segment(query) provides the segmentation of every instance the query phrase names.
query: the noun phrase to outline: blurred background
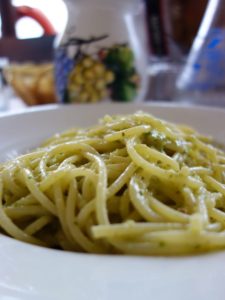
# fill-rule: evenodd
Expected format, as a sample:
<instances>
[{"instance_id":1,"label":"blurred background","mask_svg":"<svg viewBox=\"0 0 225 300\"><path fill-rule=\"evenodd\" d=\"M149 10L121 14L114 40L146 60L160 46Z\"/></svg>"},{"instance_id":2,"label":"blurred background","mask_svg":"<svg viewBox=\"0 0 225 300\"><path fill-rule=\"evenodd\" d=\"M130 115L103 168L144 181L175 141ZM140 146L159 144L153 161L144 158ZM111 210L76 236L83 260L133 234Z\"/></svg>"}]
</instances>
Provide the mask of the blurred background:
<instances>
[{"instance_id":1,"label":"blurred background","mask_svg":"<svg viewBox=\"0 0 225 300\"><path fill-rule=\"evenodd\" d=\"M60 0L0 0L0 62L1 82L2 96L4 90L8 97L14 95L23 100L22 105L32 105L57 102L54 87L53 68L55 39L64 32L68 18L68 12L64 1ZM148 67L147 65L149 79L148 86L144 101L152 100L158 101L164 100L169 101L176 99L175 90L175 82L178 74L183 66L186 62L195 38L197 34L208 3L208 0L143 0L145 7L145 20L148 43L147 51L148 55ZM39 77L39 90L32 86L31 77L34 76ZM11 92L4 88L7 86L13 87ZM27 85L24 88L22 80L27 81Z\"/></svg>"},{"instance_id":2,"label":"blurred background","mask_svg":"<svg viewBox=\"0 0 225 300\"><path fill-rule=\"evenodd\" d=\"M155 54L161 56L167 56L169 53L174 55L188 53L198 29L208 1L206 0L185 0L145 0L146 10L146 25L148 30L150 46L150 51L149 55ZM67 23L68 15L67 9L65 3L61 0L0 0L0 10L1 14L0 23L0 37L2 37L0 55L3 56L7 53L3 51L7 46L8 39L37 39L41 46L45 46L46 40L52 40L51 35L59 34L63 32ZM31 58L35 60L48 59L51 54L51 45L48 53L32 53ZM12 55L10 49L7 49L10 59L21 60L25 60L29 58L27 53L23 56L16 53L14 49ZM28 7L36 9L45 16L49 23L48 25L42 18L37 18L35 14L29 11ZM26 45L26 42L22 42L21 45ZM50 38L45 39L46 35ZM5 47L3 43L7 43ZM45 55L42 59L41 55Z\"/></svg>"}]
</instances>

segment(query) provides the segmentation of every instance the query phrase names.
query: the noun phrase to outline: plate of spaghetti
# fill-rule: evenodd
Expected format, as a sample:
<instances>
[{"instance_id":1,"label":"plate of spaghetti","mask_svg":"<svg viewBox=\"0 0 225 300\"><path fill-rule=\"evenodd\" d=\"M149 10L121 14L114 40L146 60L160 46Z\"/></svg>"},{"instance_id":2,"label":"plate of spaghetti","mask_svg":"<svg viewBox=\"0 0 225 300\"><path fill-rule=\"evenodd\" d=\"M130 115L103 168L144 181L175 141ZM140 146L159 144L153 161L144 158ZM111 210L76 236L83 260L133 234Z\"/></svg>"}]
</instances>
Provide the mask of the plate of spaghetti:
<instances>
[{"instance_id":1,"label":"plate of spaghetti","mask_svg":"<svg viewBox=\"0 0 225 300\"><path fill-rule=\"evenodd\" d=\"M1 299L109 299L137 299L141 296L145 298L164 299L224 299L223 278L225 263L225 153L225 131L224 126L225 110L205 107L186 107L163 104L159 105L129 104L97 104L99 105L49 106L30 109L18 114L1 115L0 120L1 149L0 154L0 289Z\"/></svg>"}]
</instances>

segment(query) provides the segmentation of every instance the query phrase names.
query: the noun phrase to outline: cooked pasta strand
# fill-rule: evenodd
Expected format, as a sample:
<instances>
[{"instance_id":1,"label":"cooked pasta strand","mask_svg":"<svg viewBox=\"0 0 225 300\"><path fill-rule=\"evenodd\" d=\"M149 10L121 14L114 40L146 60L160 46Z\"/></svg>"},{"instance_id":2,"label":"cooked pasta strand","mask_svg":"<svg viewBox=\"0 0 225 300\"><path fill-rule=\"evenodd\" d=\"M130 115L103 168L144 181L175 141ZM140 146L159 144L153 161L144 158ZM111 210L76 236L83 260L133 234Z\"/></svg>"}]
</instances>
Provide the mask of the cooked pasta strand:
<instances>
[{"instance_id":1,"label":"cooked pasta strand","mask_svg":"<svg viewBox=\"0 0 225 300\"><path fill-rule=\"evenodd\" d=\"M37 149L1 164L0 169L0 231L22 241L43 246L60 248L64 250L97 253L116 253L142 255L181 255L221 249L225 249L225 153L210 138L203 136L190 127L170 123L143 112L138 112L129 115L105 116L98 125L88 128L74 128L50 138Z\"/></svg>"}]
</instances>

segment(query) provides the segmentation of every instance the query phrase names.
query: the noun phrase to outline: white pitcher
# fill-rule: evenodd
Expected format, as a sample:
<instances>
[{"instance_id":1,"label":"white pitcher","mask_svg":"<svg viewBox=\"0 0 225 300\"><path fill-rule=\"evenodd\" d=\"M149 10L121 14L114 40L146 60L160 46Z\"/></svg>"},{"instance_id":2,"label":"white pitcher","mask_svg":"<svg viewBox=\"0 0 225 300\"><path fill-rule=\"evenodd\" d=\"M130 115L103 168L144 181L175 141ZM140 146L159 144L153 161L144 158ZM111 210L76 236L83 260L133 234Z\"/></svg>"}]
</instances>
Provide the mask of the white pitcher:
<instances>
[{"instance_id":1,"label":"white pitcher","mask_svg":"<svg viewBox=\"0 0 225 300\"><path fill-rule=\"evenodd\" d=\"M69 17L67 26L63 36L59 38L55 51L56 81L57 92L59 101L65 103L88 102L95 102L106 99L110 99L114 101L126 101L143 100L146 92L147 45L144 3L140 0L65 0L67 6Z\"/></svg>"}]
</instances>

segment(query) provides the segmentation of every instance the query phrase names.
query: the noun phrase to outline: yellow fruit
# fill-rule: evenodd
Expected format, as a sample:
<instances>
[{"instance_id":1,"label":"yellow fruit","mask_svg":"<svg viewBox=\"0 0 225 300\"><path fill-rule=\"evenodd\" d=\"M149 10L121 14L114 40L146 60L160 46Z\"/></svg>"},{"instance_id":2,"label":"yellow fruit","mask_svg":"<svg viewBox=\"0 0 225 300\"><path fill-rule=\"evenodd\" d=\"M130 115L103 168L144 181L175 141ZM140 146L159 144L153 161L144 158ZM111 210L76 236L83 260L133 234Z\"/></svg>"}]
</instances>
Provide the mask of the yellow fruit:
<instances>
[{"instance_id":1,"label":"yellow fruit","mask_svg":"<svg viewBox=\"0 0 225 300\"><path fill-rule=\"evenodd\" d=\"M82 85L84 82L84 78L81 76L83 75L77 74L73 77L73 82L77 85Z\"/></svg>"},{"instance_id":2,"label":"yellow fruit","mask_svg":"<svg viewBox=\"0 0 225 300\"><path fill-rule=\"evenodd\" d=\"M84 90L89 94L91 94L96 91L95 90L93 83L86 81L83 86L83 90Z\"/></svg>"},{"instance_id":3,"label":"yellow fruit","mask_svg":"<svg viewBox=\"0 0 225 300\"><path fill-rule=\"evenodd\" d=\"M105 67L104 65L100 63L96 63L93 67L93 70L95 74L99 77L103 76L105 72Z\"/></svg>"},{"instance_id":4,"label":"yellow fruit","mask_svg":"<svg viewBox=\"0 0 225 300\"><path fill-rule=\"evenodd\" d=\"M113 82L115 78L114 73L110 71L106 71L104 77L105 81L106 79L107 84L108 84Z\"/></svg>"},{"instance_id":5,"label":"yellow fruit","mask_svg":"<svg viewBox=\"0 0 225 300\"><path fill-rule=\"evenodd\" d=\"M75 72L74 71L70 73L69 77L69 81L72 85L74 83L74 79L76 76Z\"/></svg>"},{"instance_id":6,"label":"yellow fruit","mask_svg":"<svg viewBox=\"0 0 225 300\"><path fill-rule=\"evenodd\" d=\"M79 93L81 88L81 86L74 84L70 84L69 87L70 90L74 92Z\"/></svg>"},{"instance_id":7,"label":"yellow fruit","mask_svg":"<svg viewBox=\"0 0 225 300\"><path fill-rule=\"evenodd\" d=\"M83 69L82 63L81 65L80 63L76 65L75 68L75 73L77 74L82 73Z\"/></svg>"},{"instance_id":8,"label":"yellow fruit","mask_svg":"<svg viewBox=\"0 0 225 300\"><path fill-rule=\"evenodd\" d=\"M103 90L105 87L105 81L102 79L98 79L96 82L95 86L97 90Z\"/></svg>"},{"instance_id":9,"label":"yellow fruit","mask_svg":"<svg viewBox=\"0 0 225 300\"><path fill-rule=\"evenodd\" d=\"M84 71L84 78L90 80L94 78L95 76L94 72L90 69L88 69Z\"/></svg>"},{"instance_id":10,"label":"yellow fruit","mask_svg":"<svg viewBox=\"0 0 225 300\"><path fill-rule=\"evenodd\" d=\"M79 96L78 99L80 99L80 102L87 102L87 101L89 97L87 92L83 91L82 91Z\"/></svg>"},{"instance_id":11,"label":"yellow fruit","mask_svg":"<svg viewBox=\"0 0 225 300\"><path fill-rule=\"evenodd\" d=\"M93 59L89 57L87 57L83 59L82 62L82 66L85 68L90 68L94 63Z\"/></svg>"},{"instance_id":12,"label":"yellow fruit","mask_svg":"<svg viewBox=\"0 0 225 300\"><path fill-rule=\"evenodd\" d=\"M90 101L96 103L94 102L98 102L101 98L99 94L95 92L90 96Z\"/></svg>"}]
</instances>

